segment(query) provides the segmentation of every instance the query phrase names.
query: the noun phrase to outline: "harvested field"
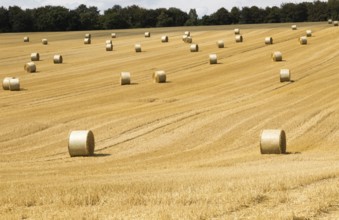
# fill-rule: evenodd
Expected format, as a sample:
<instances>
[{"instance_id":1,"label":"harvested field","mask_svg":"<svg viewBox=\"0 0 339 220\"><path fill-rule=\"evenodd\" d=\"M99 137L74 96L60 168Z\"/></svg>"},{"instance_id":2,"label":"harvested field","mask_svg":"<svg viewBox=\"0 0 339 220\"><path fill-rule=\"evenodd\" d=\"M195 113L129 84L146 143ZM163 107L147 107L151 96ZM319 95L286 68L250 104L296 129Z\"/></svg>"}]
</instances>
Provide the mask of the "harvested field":
<instances>
[{"instance_id":1,"label":"harvested field","mask_svg":"<svg viewBox=\"0 0 339 220\"><path fill-rule=\"evenodd\" d=\"M291 24L285 24L190 27L195 43L199 44L199 53L191 53L182 42L182 34L188 27L122 30L113 30L119 37L114 40L114 51L109 53L103 50L103 42L111 36L112 30L91 32L93 42L84 46L84 32L24 33L0 34L0 79L11 75L20 78L21 91L13 92L0 90L0 218L7 219L291 219L337 219L339 207L339 45L339 28L324 23L298 23L298 29L291 32ZM92 130L95 136L95 157L70 157L68 151L69 133L74 130ZM287 155L260 155L260 134L263 129L283 129L286 133ZM33 74L24 71L23 67L32 51L38 51L42 59L37 64L37 72ZM293 82L280 83L278 71L285 68L293 70ZM133 85L120 87L120 72L133 72ZM151 75L158 70L165 70L167 77L167 83L153 83ZM310 28L313 32L307 46L300 46L295 41ZM241 44L234 44L234 30L237 26L247 39ZM54 54L61 54L66 62L56 67L50 59ZM271 55L275 51L282 51L283 62L272 62ZM218 65L210 65L207 58L212 52L218 55ZM137 41L146 49L143 53L136 53L132 48ZM273 45L265 46L262 41L269 35L275 40ZM225 40L225 49L217 50L215 42L220 39ZM162 35L168 35L170 41L165 44L160 41ZM30 36L30 42L23 43L23 36ZM42 45L41 38L48 38L48 45ZM150 38L143 37L146 31L153 33Z\"/></svg>"}]
</instances>

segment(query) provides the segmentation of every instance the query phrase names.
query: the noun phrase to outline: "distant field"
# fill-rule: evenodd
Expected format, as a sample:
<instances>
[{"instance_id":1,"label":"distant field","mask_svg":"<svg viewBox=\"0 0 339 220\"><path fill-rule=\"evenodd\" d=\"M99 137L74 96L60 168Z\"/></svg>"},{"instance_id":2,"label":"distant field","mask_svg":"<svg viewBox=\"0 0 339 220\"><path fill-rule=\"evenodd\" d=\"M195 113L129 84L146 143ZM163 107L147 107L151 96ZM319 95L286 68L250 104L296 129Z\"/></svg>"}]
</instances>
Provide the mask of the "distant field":
<instances>
[{"instance_id":1,"label":"distant field","mask_svg":"<svg viewBox=\"0 0 339 220\"><path fill-rule=\"evenodd\" d=\"M104 31L0 34L0 80L8 76L19 76L22 90L17 92L0 90L0 219L294 219L339 219L339 28L325 23L298 23L298 30L291 31L291 24L249 25L120 30ZM91 129L96 139L95 156L70 158L67 147L69 131ZM286 130L288 155L260 155L259 136L262 129L278 128ZM40 52L41 61L36 61L37 73L26 73L23 69L32 52ZM191 54L188 45L181 40L184 30L190 30L194 42L199 44L200 52ZM152 72L165 69L168 82L164 84L152 83ZM286 67L292 71L292 82L279 83L279 70ZM120 86L119 79L121 71L131 72L132 85ZM297 40L308 29L313 30L313 37L308 38L308 45L300 46ZM110 39L110 32L117 33L112 52L105 52L105 40ZM244 38L244 43L235 43L233 30L238 26ZM273 51L282 51L284 62L273 62L270 56ZM209 65L208 58L209 53L217 53L219 65ZM92 45L83 45L84 33L92 33ZM64 64L53 64L54 54L62 54ZM263 42L266 36L273 36L274 44L267 46ZM134 53L134 43L141 43L143 53ZM217 40L225 40L225 48L219 49L216 45ZM169 37L169 43L161 43L160 39L166 33ZM144 38L144 31L151 31L151 38ZM41 38L48 38L48 46L41 44ZM25 35L30 37L30 43L22 42Z\"/></svg>"}]
</instances>

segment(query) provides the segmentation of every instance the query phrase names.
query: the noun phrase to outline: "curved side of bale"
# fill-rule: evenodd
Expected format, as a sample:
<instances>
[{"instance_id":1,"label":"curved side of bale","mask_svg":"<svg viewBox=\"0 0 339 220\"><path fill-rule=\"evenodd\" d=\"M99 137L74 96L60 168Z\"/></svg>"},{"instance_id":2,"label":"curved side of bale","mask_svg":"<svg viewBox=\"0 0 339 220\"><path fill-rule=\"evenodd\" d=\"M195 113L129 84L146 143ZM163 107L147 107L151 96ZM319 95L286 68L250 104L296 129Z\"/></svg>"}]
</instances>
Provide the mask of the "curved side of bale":
<instances>
[{"instance_id":1,"label":"curved side of bale","mask_svg":"<svg viewBox=\"0 0 339 220\"><path fill-rule=\"evenodd\" d=\"M153 74L153 78L155 83L165 83L166 81L166 75L165 71L164 71L160 70L162 71L157 71Z\"/></svg>"},{"instance_id":2,"label":"curved side of bale","mask_svg":"<svg viewBox=\"0 0 339 220\"><path fill-rule=\"evenodd\" d=\"M23 39L24 42L29 42L29 37L27 36L26 35Z\"/></svg>"},{"instance_id":3,"label":"curved side of bale","mask_svg":"<svg viewBox=\"0 0 339 220\"><path fill-rule=\"evenodd\" d=\"M10 80L15 78L13 77L5 77L3 80L2 86L4 90L9 90Z\"/></svg>"},{"instance_id":4,"label":"curved side of bale","mask_svg":"<svg viewBox=\"0 0 339 220\"><path fill-rule=\"evenodd\" d=\"M291 77L291 71L288 69L281 69L280 72L280 82L289 82Z\"/></svg>"},{"instance_id":5,"label":"curved side of bale","mask_svg":"<svg viewBox=\"0 0 339 220\"><path fill-rule=\"evenodd\" d=\"M116 38L117 37L116 33L111 33L111 38Z\"/></svg>"},{"instance_id":6,"label":"curved side of bale","mask_svg":"<svg viewBox=\"0 0 339 220\"><path fill-rule=\"evenodd\" d=\"M307 37L305 36L303 36L299 38L299 43L302 45L306 45L307 43Z\"/></svg>"},{"instance_id":7,"label":"curved side of bale","mask_svg":"<svg viewBox=\"0 0 339 220\"><path fill-rule=\"evenodd\" d=\"M54 64L61 64L63 61L63 57L60 55L54 55L53 60Z\"/></svg>"},{"instance_id":8,"label":"curved side of bale","mask_svg":"<svg viewBox=\"0 0 339 220\"><path fill-rule=\"evenodd\" d=\"M236 35L235 38L236 43L240 43L243 42L243 39L242 35Z\"/></svg>"},{"instance_id":9,"label":"curved side of bale","mask_svg":"<svg viewBox=\"0 0 339 220\"><path fill-rule=\"evenodd\" d=\"M297 30L297 25L292 25L291 28L293 30Z\"/></svg>"},{"instance_id":10,"label":"curved side of bale","mask_svg":"<svg viewBox=\"0 0 339 220\"><path fill-rule=\"evenodd\" d=\"M190 45L190 51L193 52L198 52L199 51L199 47L198 44L194 44Z\"/></svg>"},{"instance_id":11,"label":"curved side of bale","mask_svg":"<svg viewBox=\"0 0 339 220\"><path fill-rule=\"evenodd\" d=\"M334 26L338 26L339 24L339 22L338 21L334 21L333 24Z\"/></svg>"},{"instance_id":12,"label":"curved side of bale","mask_svg":"<svg viewBox=\"0 0 339 220\"><path fill-rule=\"evenodd\" d=\"M274 52L273 52L271 56L273 61L277 62L282 61L282 53L278 51Z\"/></svg>"},{"instance_id":13,"label":"curved side of bale","mask_svg":"<svg viewBox=\"0 0 339 220\"><path fill-rule=\"evenodd\" d=\"M151 33L149 32L145 32L144 34L145 38L147 38L151 37Z\"/></svg>"},{"instance_id":14,"label":"curved side of bale","mask_svg":"<svg viewBox=\"0 0 339 220\"><path fill-rule=\"evenodd\" d=\"M332 24L333 22L333 20L332 19L328 19L328 24Z\"/></svg>"},{"instance_id":15,"label":"curved side of bale","mask_svg":"<svg viewBox=\"0 0 339 220\"><path fill-rule=\"evenodd\" d=\"M168 36L166 35L161 37L161 42L163 43L167 43L169 40Z\"/></svg>"},{"instance_id":16,"label":"curved side of bale","mask_svg":"<svg viewBox=\"0 0 339 220\"><path fill-rule=\"evenodd\" d=\"M120 77L120 85L129 85L131 82L130 72L121 72Z\"/></svg>"},{"instance_id":17,"label":"curved side of bale","mask_svg":"<svg viewBox=\"0 0 339 220\"><path fill-rule=\"evenodd\" d=\"M20 80L17 78L11 78L9 81L9 90L12 91L20 91Z\"/></svg>"},{"instance_id":18,"label":"curved side of bale","mask_svg":"<svg viewBox=\"0 0 339 220\"><path fill-rule=\"evenodd\" d=\"M137 52L142 52L141 44L135 44L135 52L136 52L139 53Z\"/></svg>"},{"instance_id":19,"label":"curved side of bale","mask_svg":"<svg viewBox=\"0 0 339 220\"><path fill-rule=\"evenodd\" d=\"M47 45L48 44L48 40L46 39L42 39L42 43L43 45Z\"/></svg>"},{"instance_id":20,"label":"curved side of bale","mask_svg":"<svg viewBox=\"0 0 339 220\"><path fill-rule=\"evenodd\" d=\"M190 31L186 31L185 30L184 35L190 36Z\"/></svg>"},{"instance_id":21,"label":"curved side of bale","mask_svg":"<svg viewBox=\"0 0 339 220\"><path fill-rule=\"evenodd\" d=\"M240 30L241 29L237 28L235 29L234 30L234 34L236 35L240 35Z\"/></svg>"},{"instance_id":22,"label":"curved side of bale","mask_svg":"<svg viewBox=\"0 0 339 220\"><path fill-rule=\"evenodd\" d=\"M39 61L40 60L40 56L39 53L31 53L31 61Z\"/></svg>"},{"instance_id":23,"label":"curved side of bale","mask_svg":"<svg viewBox=\"0 0 339 220\"><path fill-rule=\"evenodd\" d=\"M79 130L77 131L72 131L69 136L68 147L69 153L71 157L80 156L90 156L94 154L95 143L94 136L93 132L89 130Z\"/></svg>"},{"instance_id":24,"label":"curved side of bale","mask_svg":"<svg viewBox=\"0 0 339 220\"><path fill-rule=\"evenodd\" d=\"M85 36L85 38L91 39L91 34L90 33L86 33Z\"/></svg>"},{"instance_id":25,"label":"curved side of bale","mask_svg":"<svg viewBox=\"0 0 339 220\"><path fill-rule=\"evenodd\" d=\"M36 66L34 62L29 62L24 65L24 70L29 73L37 72L36 71Z\"/></svg>"},{"instance_id":26,"label":"curved side of bale","mask_svg":"<svg viewBox=\"0 0 339 220\"><path fill-rule=\"evenodd\" d=\"M271 37L266 37L265 40L265 44L268 45L273 44L273 38Z\"/></svg>"},{"instance_id":27,"label":"curved side of bale","mask_svg":"<svg viewBox=\"0 0 339 220\"><path fill-rule=\"evenodd\" d=\"M84 38L84 44L91 44L91 38Z\"/></svg>"},{"instance_id":28,"label":"curved side of bale","mask_svg":"<svg viewBox=\"0 0 339 220\"><path fill-rule=\"evenodd\" d=\"M282 154L286 153L286 135L284 130L274 129L269 129L267 130L263 130L260 137L260 148L261 154Z\"/></svg>"},{"instance_id":29,"label":"curved side of bale","mask_svg":"<svg viewBox=\"0 0 339 220\"><path fill-rule=\"evenodd\" d=\"M106 40L106 44L112 44L112 40Z\"/></svg>"},{"instance_id":30,"label":"curved side of bale","mask_svg":"<svg viewBox=\"0 0 339 220\"><path fill-rule=\"evenodd\" d=\"M209 60L210 64L217 64L217 55L215 54L210 54L209 56Z\"/></svg>"},{"instance_id":31,"label":"curved side of bale","mask_svg":"<svg viewBox=\"0 0 339 220\"><path fill-rule=\"evenodd\" d=\"M188 43L192 43L193 42L192 37L189 36L187 37L185 42Z\"/></svg>"},{"instance_id":32,"label":"curved side of bale","mask_svg":"<svg viewBox=\"0 0 339 220\"><path fill-rule=\"evenodd\" d=\"M218 48L224 48L224 41L222 40L218 40L217 43Z\"/></svg>"},{"instance_id":33,"label":"curved side of bale","mask_svg":"<svg viewBox=\"0 0 339 220\"><path fill-rule=\"evenodd\" d=\"M307 38L308 37L312 37L312 30L307 30L306 33Z\"/></svg>"},{"instance_id":34,"label":"curved side of bale","mask_svg":"<svg viewBox=\"0 0 339 220\"><path fill-rule=\"evenodd\" d=\"M113 49L113 44L106 44L106 51L112 51Z\"/></svg>"}]
</instances>

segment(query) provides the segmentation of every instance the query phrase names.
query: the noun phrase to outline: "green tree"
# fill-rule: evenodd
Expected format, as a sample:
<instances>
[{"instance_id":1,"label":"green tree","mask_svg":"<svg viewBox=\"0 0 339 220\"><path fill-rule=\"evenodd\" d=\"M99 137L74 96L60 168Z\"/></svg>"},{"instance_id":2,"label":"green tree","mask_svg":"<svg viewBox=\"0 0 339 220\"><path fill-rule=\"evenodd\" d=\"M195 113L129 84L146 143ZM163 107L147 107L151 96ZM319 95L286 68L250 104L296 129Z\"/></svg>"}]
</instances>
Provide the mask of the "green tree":
<instances>
[{"instance_id":1,"label":"green tree","mask_svg":"<svg viewBox=\"0 0 339 220\"><path fill-rule=\"evenodd\" d=\"M238 9L240 8L234 7L231 9L230 16L233 24L238 24L240 20L241 11Z\"/></svg>"},{"instance_id":2,"label":"green tree","mask_svg":"<svg viewBox=\"0 0 339 220\"><path fill-rule=\"evenodd\" d=\"M7 9L3 7L0 7L0 32L9 32L10 30L9 14Z\"/></svg>"},{"instance_id":3,"label":"green tree","mask_svg":"<svg viewBox=\"0 0 339 220\"><path fill-rule=\"evenodd\" d=\"M16 6L11 7L11 5L8 10L8 16L9 22L11 29L12 32L19 32L32 31L33 29L33 20L30 12L28 11L30 10L23 11L20 7Z\"/></svg>"},{"instance_id":4,"label":"green tree","mask_svg":"<svg viewBox=\"0 0 339 220\"><path fill-rule=\"evenodd\" d=\"M276 7L269 8L271 7L267 7L266 10L266 11L267 17L266 15L265 22L268 23L277 23L281 22L281 12L280 8L279 8L275 6Z\"/></svg>"},{"instance_id":5,"label":"green tree","mask_svg":"<svg viewBox=\"0 0 339 220\"><path fill-rule=\"evenodd\" d=\"M335 20L338 20L339 18L339 0L328 0L329 16L331 18Z\"/></svg>"},{"instance_id":6,"label":"green tree","mask_svg":"<svg viewBox=\"0 0 339 220\"><path fill-rule=\"evenodd\" d=\"M75 9L75 11L79 14L80 18L80 22L81 24L80 29L83 30L88 30L99 29L99 9L98 11L97 7L89 7L89 9L86 5L82 4Z\"/></svg>"},{"instance_id":7,"label":"green tree","mask_svg":"<svg viewBox=\"0 0 339 220\"><path fill-rule=\"evenodd\" d=\"M231 17L227 9L226 9L222 7L223 8L221 8L211 15L210 16L210 20L213 25L220 25L231 24L232 22Z\"/></svg>"},{"instance_id":8,"label":"green tree","mask_svg":"<svg viewBox=\"0 0 339 220\"><path fill-rule=\"evenodd\" d=\"M160 15L157 18L157 22L156 26L159 27L166 27L173 26L173 18L172 18L167 14L165 9L160 9L161 11Z\"/></svg>"},{"instance_id":9,"label":"green tree","mask_svg":"<svg viewBox=\"0 0 339 220\"><path fill-rule=\"evenodd\" d=\"M190 9L189 13L188 14L188 19L185 23L185 26L194 26L198 24L198 16L196 10L197 9Z\"/></svg>"}]
</instances>

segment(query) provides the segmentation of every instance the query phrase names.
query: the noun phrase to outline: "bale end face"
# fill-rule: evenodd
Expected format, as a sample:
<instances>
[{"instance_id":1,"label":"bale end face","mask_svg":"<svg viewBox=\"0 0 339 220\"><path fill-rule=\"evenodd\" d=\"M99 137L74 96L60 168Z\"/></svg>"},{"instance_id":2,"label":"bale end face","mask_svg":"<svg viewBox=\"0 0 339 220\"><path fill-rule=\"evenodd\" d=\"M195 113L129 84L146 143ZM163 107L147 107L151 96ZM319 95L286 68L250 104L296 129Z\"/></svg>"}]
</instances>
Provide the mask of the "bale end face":
<instances>
[{"instance_id":1,"label":"bale end face","mask_svg":"<svg viewBox=\"0 0 339 220\"><path fill-rule=\"evenodd\" d=\"M280 82L290 82L291 77L291 73L289 69L281 69L280 72Z\"/></svg>"},{"instance_id":2,"label":"bale end face","mask_svg":"<svg viewBox=\"0 0 339 220\"><path fill-rule=\"evenodd\" d=\"M194 44L190 45L190 51L193 52L198 52L199 51L199 47L198 44Z\"/></svg>"},{"instance_id":3,"label":"bale end face","mask_svg":"<svg viewBox=\"0 0 339 220\"><path fill-rule=\"evenodd\" d=\"M151 37L151 33L149 32L145 32L144 34L145 38L147 38Z\"/></svg>"},{"instance_id":4,"label":"bale end face","mask_svg":"<svg viewBox=\"0 0 339 220\"><path fill-rule=\"evenodd\" d=\"M273 44L273 38L271 37L266 37L265 39L265 43L266 45L270 45Z\"/></svg>"},{"instance_id":5,"label":"bale end face","mask_svg":"<svg viewBox=\"0 0 339 220\"><path fill-rule=\"evenodd\" d=\"M235 39L236 43L240 43L243 42L243 38L242 35L236 35Z\"/></svg>"},{"instance_id":6,"label":"bale end face","mask_svg":"<svg viewBox=\"0 0 339 220\"><path fill-rule=\"evenodd\" d=\"M55 55L53 58L54 65L55 64L61 64L63 61L63 57L60 55Z\"/></svg>"},{"instance_id":7,"label":"bale end face","mask_svg":"<svg viewBox=\"0 0 339 220\"><path fill-rule=\"evenodd\" d=\"M210 64L217 64L217 55L215 54L210 54L209 56L209 60Z\"/></svg>"},{"instance_id":8,"label":"bale end face","mask_svg":"<svg viewBox=\"0 0 339 220\"><path fill-rule=\"evenodd\" d=\"M40 56L39 53L31 53L31 61L39 61L40 60Z\"/></svg>"},{"instance_id":9,"label":"bale end face","mask_svg":"<svg viewBox=\"0 0 339 220\"><path fill-rule=\"evenodd\" d=\"M120 79L120 85L129 85L131 83L131 79L130 74L129 72L121 72Z\"/></svg>"},{"instance_id":10,"label":"bale end face","mask_svg":"<svg viewBox=\"0 0 339 220\"><path fill-rule=\"evenodd\" d=\"M156 71L153 75L153 79L155 83L166 83L166 75L165 71Z\"/></svg>"},{"instance_id":11,"label":"bale end face","mask_svg":"<svg viewBox=\"0 0 339 220\"><path fill-rule=\"evenodd\" d=\"M94 154L95 142L93 132L89 130L80 130L76 131L72 131L69 136L68 147L69 153L71 157L80 156L91 156Z\"/></svg>"},{"instance_id":12,"label":"bale end face","mask_svg":"<svg viewBox=\"0 0 339 220\"><path fill-rule=\"evenodd\" d=\"M260 137L260 150L261 154L282 154L286 153L286 138L285 131L283 130L273 129L269 129L267 130L263 130Z\"/></svg>"},{"instance_id":13,"label":"bale end face","mask_svg":"<svg viewBox=\"0 0 339 220\"><path fill-rule=\"evenodd\" d=\"M162 36L161 39L162 44L163 43L167 43L169 40L168 41L168 36Z\"/></svg>"},{"instance_id":14,"label":"bale end face","mask_svg":"<svg viewBox=\"0 0 339 220\"><path fill-rule=\"evenodd\" d=\"M91 44L91 38L84 38L84 44Z\"/></svg>"}]
</instances>

